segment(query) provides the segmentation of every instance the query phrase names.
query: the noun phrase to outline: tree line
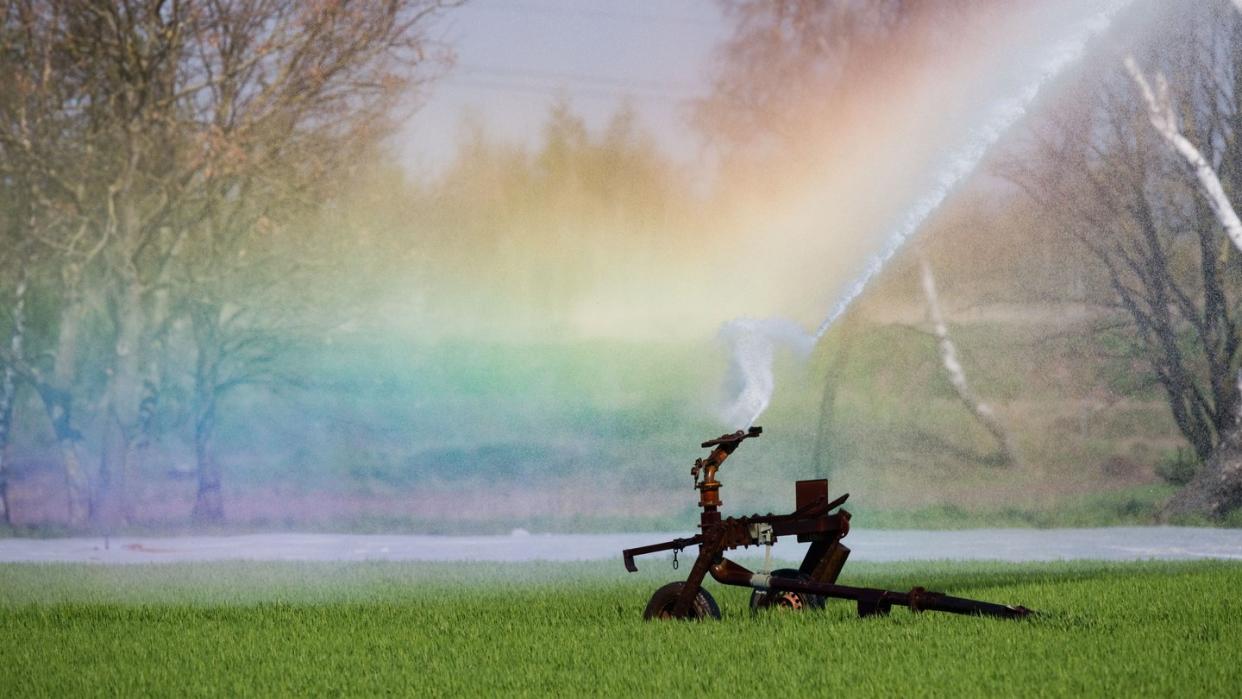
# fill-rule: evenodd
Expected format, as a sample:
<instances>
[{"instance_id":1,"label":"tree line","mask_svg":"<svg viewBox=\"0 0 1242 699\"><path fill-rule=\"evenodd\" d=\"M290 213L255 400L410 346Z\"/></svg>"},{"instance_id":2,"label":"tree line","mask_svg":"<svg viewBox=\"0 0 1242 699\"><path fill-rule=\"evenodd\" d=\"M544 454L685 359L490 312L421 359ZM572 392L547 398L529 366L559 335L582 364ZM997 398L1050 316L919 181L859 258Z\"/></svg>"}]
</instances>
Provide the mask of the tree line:
<instances>
[{"instance_id":1,"label":"tree line","mask_svg":"<svg viewBox=\"0 0 1242 699\"><path fill-rule=\"evenodd\" d=\"M137 466L171 420L193 435L197 521L219 522L225 512L215 430L227 396L240 387L298 383L288 357L374 308L384 278L413 274L418 287L454 300L448 307L501 323L518 308L552 329L572 315L571 302L603 275L635 271L729 234L720 224L737 203L783 186L772 165L792 180L817 166L827 144L807 145L813 134L866 128L868 99L898 83L898 73L869 68L899 45L910 63L934 59L964 21L985 24L1009 3L973 0L940 3L720 0L735 33L719 50L710 95L693 110L697 132L722 156L711 191L660 153L631 110L623 109L597 134L564 101L552 105L540 145L532 150L496 141L480 125L465 121L455 158L442 173L411 178L384 156L385 142L411 101L449 67L449 52L428 34L434 19L457 3L439 0L309 3L287 0L5 1L0 12L0 114L0 415L0 507L4 507L4 461L23 394L32 398L55 441L71 525L124 523ZM1175 421L1201 462L1212 462L1238 430L1238 309L1242 264L1194 178L1154 130L1141 92L1122 64L1127 51L1148 74L1164 76L1181 131L1207 155L1228 197L1237 202L1242 160L1237 144L1242 122L1242 22L1231 2L1140 2L1124 48L1104 46L1083 65L1111 67L1064 76L1043 110L988 166L1024 198L1003 203L1058 239L1088 253L1072 261L1101 285L1089 296L1128 324L1126 351L1164 393ZM1015 269L1060 282L1068 262L1053 255L1034 261L1017 242L1005 250ZM976 269L969 252L938 248L930 243L936 265ZM1237 506L1228 496L1212 515Z\"/></svg>"},{"instance_id":2,"label":"tree line","mask_svg":"<svg viewBox=\"0 0 1242 699\"><path fill-rule=\"evenodd\" d=\"M622 107L600 133L593 133L566 100L552 104L539 146L532 150L495 140L477 120L463 119L456 156L441 172L410 175L387 152L397 126L451 63L451 51L429 37L430 26L458 2L416 0L322 3L262 0L227 2L11 2L0 13L0 71L14 77L0 87L0 358L0 516L9 521L5 480L19 408L37 403L43 415L21 414L23 431L40 419L54 437L70 527L123 525L141 516L131 498L145 457L173 432L190 436L196 484L194 521L220 523L225 513L217 427L231 395L242 388L310 387L314 380L297 361L346 326L385 327L381 301L415 290L444 313L477 317L489 333L534 323L541 330L563 325L573 300L599 276L692 237L693 186L644 131L633 108Z\"/></svg>"}]
</instances>

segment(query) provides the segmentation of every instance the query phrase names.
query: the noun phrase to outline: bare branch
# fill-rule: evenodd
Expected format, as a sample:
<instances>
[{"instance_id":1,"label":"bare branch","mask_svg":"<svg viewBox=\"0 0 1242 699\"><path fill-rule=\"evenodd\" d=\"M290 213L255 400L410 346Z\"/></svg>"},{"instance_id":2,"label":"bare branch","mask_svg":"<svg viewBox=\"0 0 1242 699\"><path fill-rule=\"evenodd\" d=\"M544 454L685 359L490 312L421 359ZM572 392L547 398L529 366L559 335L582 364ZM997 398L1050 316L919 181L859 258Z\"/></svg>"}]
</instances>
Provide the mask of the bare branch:
<instances>
[{"instance_id":1,"label":"bare branch","mask_svg":"<svg viewBox=\"0 0 1242 699\"><path fill-rule=\"evenodd\" d=\"M1242 252L1242 222L1228 198L1216 172L1195 145L1180 132L1176 113L1169 98L1167 81L1162 74L1157 74L1155 89L1151 86L1132 55L1127 55L1124 60L1125 66L1137 86L1147 105L1152 126L1189 165L1199 182L1203 193L1225 232L1237 248Z\"/></svg>"}]
</instances>

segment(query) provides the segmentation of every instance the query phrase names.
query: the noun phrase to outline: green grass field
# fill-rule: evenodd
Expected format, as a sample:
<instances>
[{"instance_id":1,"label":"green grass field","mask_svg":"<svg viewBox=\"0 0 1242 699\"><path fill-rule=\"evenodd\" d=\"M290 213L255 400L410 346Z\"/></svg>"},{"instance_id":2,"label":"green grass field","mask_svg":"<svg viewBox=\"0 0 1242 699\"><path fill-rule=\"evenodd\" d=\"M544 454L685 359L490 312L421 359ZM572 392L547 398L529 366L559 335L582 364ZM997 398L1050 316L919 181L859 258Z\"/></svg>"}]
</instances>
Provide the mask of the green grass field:
<instances>
[{"instance_id":1,"label":"green grass field","mask_svg":"<svg viewBox=\"0 0 1242 699\"><path fill-rule=\"evenodd\" d=\"M675 576L666 564L651 564L627 577L618 563L493 565L228 563L119 567L80 565L0 565L0 695L13 697L87 695L545 695L985 696L1005 695L1236 696L1242 691L1242 565L1216 562L1112 564L1090 562L1010 565L981 563L853 564L846 569L847 582L905 588L917 583L952 593L1040 609L1040 618L1018 622L896 610L887 618L859 620L846 603L831 604L823 613L748 613L745 590L710 585L725 614L720 622L643 623L639 615L652 589Z\"/></svg>"}]
</instances>

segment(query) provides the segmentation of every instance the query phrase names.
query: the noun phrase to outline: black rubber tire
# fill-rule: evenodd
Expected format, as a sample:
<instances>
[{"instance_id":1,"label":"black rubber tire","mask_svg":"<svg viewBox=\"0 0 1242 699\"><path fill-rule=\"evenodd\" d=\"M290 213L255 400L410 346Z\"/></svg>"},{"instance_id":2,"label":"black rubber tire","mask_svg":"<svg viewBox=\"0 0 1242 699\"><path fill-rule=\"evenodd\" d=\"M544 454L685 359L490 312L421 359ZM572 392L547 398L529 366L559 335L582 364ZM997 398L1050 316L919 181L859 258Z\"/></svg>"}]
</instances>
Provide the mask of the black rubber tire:
<instances>
[{"instance_id":1,"label":"black rubber tire","mask_svg":"<svg viewBox=\"0 0 1242 699\"><path fill-rule=\"evenodd\" d=\"M804 610L818 610L824 608L826 601L823 596L797 592L771 592L755 589L750 598L750 610L757 611L773 608L789 609L797 611ZM791 578L810 581L810 576L795 569L777 569L772 572L772 576Z\"/></svg>"},{"instance_id":2,"label":"black rubber tire","mask_svg":"<svg viewBox=\"0 0 1242 699\"><path fill-rule=\"evenodd\" d=\"M709 618L720 619L721 615L718 605L712 596L704 589L700 588L689 609L683 617L674 617L671 611L686 582L682 581L667 584L658 589L652 596L642 615L645 620L678 618L700 620Z\"/></svg>"}]
</instances>

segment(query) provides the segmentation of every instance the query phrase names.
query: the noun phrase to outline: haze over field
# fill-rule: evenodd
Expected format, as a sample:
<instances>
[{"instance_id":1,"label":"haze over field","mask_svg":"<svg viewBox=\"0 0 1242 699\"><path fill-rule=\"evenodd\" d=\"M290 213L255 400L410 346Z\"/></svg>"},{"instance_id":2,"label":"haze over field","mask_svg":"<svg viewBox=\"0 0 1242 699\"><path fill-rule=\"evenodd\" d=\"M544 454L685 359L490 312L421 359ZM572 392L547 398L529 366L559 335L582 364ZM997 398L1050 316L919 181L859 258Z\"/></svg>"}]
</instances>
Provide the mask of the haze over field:
<instances>
[{"instance_id":1,"label":"haze over field","mask_svg":"<svg viewBox=\"0 0 1242 699\"><path fill-rule=\"evenodd\" d=\"M759 421L767 430L724 473L730 509L785 510L792 479L829 476L875 527L1153 523L1218 450L1242 404L1231 389L1240 346L1232 300L1242 289L1242 268L1189 170L1163 142L1122 59L1130 55L1156 85L1162 75L1183 127L1233 192L1242 23L1227 0L954 0L942 3L709 0L613 2L409 0L394 13L285 2L265 21L261 2L151 15L135 2L112 11L65 2L5 6L0 61L15 78L0 91L0 272L4 514L13 532L91 532L203 527L435 532L681 528L694 508L687 471L702 440ZM1202 516L1230 522L1226 506Z\"/></svg>"},{"instance_id":2,"label":"haze over field","mask_svg":"<svg viewBox=\"0 0 1242 699\"><path fill-rule=\"evenodd\" d=\"M561 237L550 231L513 245L532 247L538 276L573 277L580 266L591 272L589 281L560 300L565 318L530 318L536 326L562 321L561 331L576 336L648 340L701 340L735 317L787 316L815 330L899 228L917 229L927 214L908 220L974 172L983 152L1018 120L1043 87L1081 56L1088 38L1105 30L1125 1L1057 2L1040 3L974 3L953 17L951 26L936 16L915 16L892 41L865 54L859 75L826 107L820 94L784 96L795 123L781 125L800 148L796 159L771 158L760 168L717 171L722 147L717 140L687 132L687 121L704 122L742 106L727 102L693 103L707 96L713 67L701 37L723 38L727 24L707 3L686 2L686 15L620 14L614 17L592 4L582 14L568 9L527 15L509 37L490 25L494 15L510 16L496 4L483 3L449 25L466 37L464 65L447 74L441 94L431 93L428 108L438 126L444 112L458 108L458 121L432 133L419 112L396 142L403 151L428 154L449 142L456 129L459 148L486 128L498 148L538 148L541 140L557 137L622 137L627 126L673 157L680 177L692 189L725 177L730 197L722 200L703 193L681 206L685 220L662 220L658 210L619 223L598 210ZM568 63L583 55L592 71L568 71L560 83L540 69L524 71L539 88L527 93L517 79L493 85L482 99L459 95L484 50L480 36L489 38L486 51L546 68L549 55ZM576 38L527 52L512 47L565 26L586 27L588 20L626 29L606 44L621 51L584 51ZM641 77L684 87L696 79L700 88L681 92L681 100L647 101L641 92L627 104L627 84L643 85ZM671 50L683 34L696 39L677 49L687 59L666 76L634 47L650 45L657 56ZM575 135L555 133L557 122L544 123L548 103L557 104L558 94L580 118ZM498 297L497 316L547 311L534 298ZM602 174L583 172L558 196L592 198ZM610 104L588 86L609 72L619 76ZM472 250L480 271L500 263L486 245ZM630 207L664 209L663 202L639 200ZM521 213L513 211L503 227L522 227ZM521 130L534 101L540 118ZM414 154L405 161L417 177L420 157ZM677 119L669 119L669 102L682 105ZM583 34L604 40L606 33L597 27ZM658 250L648 250L651 235L663 241ZM610 125L611 108L627 117ZM776 148L762 141L753 147L762 151ZM466 17L483 25L459 27ZM653 25L672 34L647 34ZM426 286L414 279L412 296ZM693 155L677 149L695 143ZM427 330L418 326L410 331L416 338ZM994 178L982 186L1003 186Z\"/></svg>"}]
</instances>

